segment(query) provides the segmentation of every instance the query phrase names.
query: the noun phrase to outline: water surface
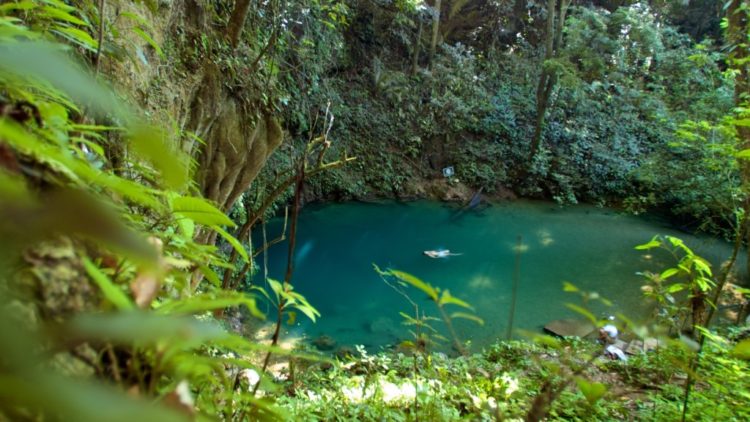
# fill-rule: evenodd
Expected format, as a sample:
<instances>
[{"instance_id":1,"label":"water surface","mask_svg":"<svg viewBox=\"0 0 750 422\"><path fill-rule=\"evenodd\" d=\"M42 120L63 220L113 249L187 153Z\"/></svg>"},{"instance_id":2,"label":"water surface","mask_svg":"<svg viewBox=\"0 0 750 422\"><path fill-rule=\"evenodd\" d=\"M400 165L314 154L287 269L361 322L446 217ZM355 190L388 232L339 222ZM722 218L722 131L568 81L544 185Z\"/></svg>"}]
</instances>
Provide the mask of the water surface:
<instances>
[{"instance_id":1,"label":"water surface","mask_svg":"<svg viewBox=\"0 0 750 422\"><path fill-rule=\"evenodd\" d=\"M593 310L600 316L621 311L635 317L648 313L640 289L643 278L636 272L661 268L672 263L666 254L633 250L634 246L649 241L656 233L682 237L691 248L715 264L729 256L730 245L717 239L678 232L654 219L640 218L590 206L559 207L551 203L521 202L497 204L478 212L472 211L455 218L456 209L441 203L421 202L376 204L352 203L307 206L300 214L293 284L323 315L315 325L300 316L296 330L312 338L324 334L333 337L339 345L363 344L372 350L393 345L410 336L398 312L414 313L406 299L384 283L373 269L373 264L406 271L471 303L485 323L482 327L468 321L457 321L457 329L463 340L471 340L475 351L505 336L508 320L517 238L522 237L521 269L514 328L537 331L550 320L578 316L565 306L566 301L581 304L576 296L562 291L562 281L569 281L584 290L595 291L613 302L612 309L597 305ZM281 280L285 272L288 246L285 241L268 249L269 277ZM432 259L423 255L423 250L446 248L463 255L442 259ZM423 294L413 288L407 291L427 311L437 316L436 309ZM281 219L274 219L267 227L268 239L276 237L281 229ZM255 283L263 284L262 271L255 276ZM256 231L253 238L257 245L262 236ZM434 327L443 330L442 323L436 321Z\"/></svg>"}]
</instances>

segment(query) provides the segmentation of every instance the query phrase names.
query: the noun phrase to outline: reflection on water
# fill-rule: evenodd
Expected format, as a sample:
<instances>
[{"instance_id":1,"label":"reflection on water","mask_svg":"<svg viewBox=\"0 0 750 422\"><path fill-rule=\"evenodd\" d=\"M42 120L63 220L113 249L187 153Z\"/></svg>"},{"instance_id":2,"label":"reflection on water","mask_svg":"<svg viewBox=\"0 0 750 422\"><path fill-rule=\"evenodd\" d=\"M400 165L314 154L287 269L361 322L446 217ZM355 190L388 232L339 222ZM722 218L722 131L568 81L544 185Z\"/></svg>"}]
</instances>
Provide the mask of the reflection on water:
<instances>
[{"instance_id":1,"label":"reflection on water","mask_svg":"<svg viewBox=\"0 0 750 422\"><path fill-rule=\"evenodd\" d=\"M709 237L696 237L674 231L656 222L589 206L560 207L547 203L518 202L493 206L479 214L469 212L456 219L450 219L455 209L433 202L370 204L353 203L306 207L300 215L293 284L323 315L315 325L299 317L299 328L312 337L324 334L333 337L339 345L363 344L372 349L392 345L409 337L408 327L402 326L399 312L414 313L407 300L382 281L374 271L372 263L409 272L470 302L487 324L481 327L468 321L455 321L461 338L472 340L473 348L478 349L505 335L516 252L521 252L521 275L514 327L535 331L550 320L577 316L564 305L577 297L562 292L562 281L569 281L584 290L595 291L614 302L613 309L594 308L599 315L621 312L637 316L645 310L640 290L641 281L636 272L661 268L672 263L668 255L657 251L635 251L634 246L648 241L656 234L670 234L685 239L688 245L715 264L729 255L730 245ZM269 277L282 279L285 271L287 245L284 241L268 249ZM423 255L423 251L443 248L463 254L442 259L432 259ZM412 289L408 293L424 309L434 312L434 305L419 291ZM268 234L274 238L282 228L282 220L269 223ZM262 284L262 271L256 275L256 283ZM442 330L442 323L436 322L434 326ZM518 236L523 238L519 249Z\"/></svg>"}]
</instances>

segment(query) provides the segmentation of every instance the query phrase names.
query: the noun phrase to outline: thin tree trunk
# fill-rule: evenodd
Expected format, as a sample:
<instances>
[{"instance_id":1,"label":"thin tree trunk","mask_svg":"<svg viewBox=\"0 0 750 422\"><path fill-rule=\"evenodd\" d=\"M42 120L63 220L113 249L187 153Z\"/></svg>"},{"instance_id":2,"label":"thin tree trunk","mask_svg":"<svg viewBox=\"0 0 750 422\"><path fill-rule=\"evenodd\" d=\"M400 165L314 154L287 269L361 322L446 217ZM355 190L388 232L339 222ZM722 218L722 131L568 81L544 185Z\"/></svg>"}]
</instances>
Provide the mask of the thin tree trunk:
<instances>
[{"instance_id":1,"label":"thin tree trunk","mask_svg":"<svg viewBox=\"0 0 750 422\"><path fill-rule=\"evenodd\" d=\"M531 166L540 146L544 121L551 89L550 81L552 76L545 66L547 61L554 57L555 40L556 36L555 30L556 10L556 0L548 0L547 7L547 23L546 28L545 51L540 78L538 84L536 94L536 117L535 128L528 160L528 166Z\"/></svg>"},{"instance_id":2,"label":"thin tree trunk","mask_svg":"<svg viewBox=\"0 0 750 422\"><path fill-rule=\"evenodd\" d=\"M440 15L441 5L441 0L435 0L433 19L432 31L432 35L430 47L430 54L429 59L430 67L431 69L436 51L439 34Z\"/></svg>"},{"instance_id":3,"label":"thin tree trunk","mask_svg":"<svg viewBox=\"0 0 750 422\"><path fill-rule=\"evenodd\" d=\"M538 152L541 143L545 120L545 116L549 105L549 100L557 81L557 74L552 70L547 70L544 66L547 61L558 57L563 43L563 32L567 10L570 4L571 0L561 0L559 6L559 14L557 10L557 0L548 0L548 17L546 30L545 51L543 66L536 92L536 108L537 114L534 133L532 139L527 168L531 166Z\"/></svg>"},{"instance_id":4,"label":"thin tree trunk","mask_svg":"<svg viewBox=\"0 0 750 422\"><path fill-rule=\"evenodd\" d=\"M419 56L421 44L421 39L423 31L423 21L420 15L419 21L419 25L414 47L412 62L411 74L412 76L416 74L418 70L418 66Z\"/></svg>"},{"instance_id":5,"label":"thin tree trunk","mask_svg":"<svg viewBox=\"0 0 750 422\"><path fill-rule=\"evenodd\" d=\"M227 25L227 37L233 49L237 47L239 43L239 41L250 6L250 0L236 0L235 5Z\"/></svg>"}]
</instances>

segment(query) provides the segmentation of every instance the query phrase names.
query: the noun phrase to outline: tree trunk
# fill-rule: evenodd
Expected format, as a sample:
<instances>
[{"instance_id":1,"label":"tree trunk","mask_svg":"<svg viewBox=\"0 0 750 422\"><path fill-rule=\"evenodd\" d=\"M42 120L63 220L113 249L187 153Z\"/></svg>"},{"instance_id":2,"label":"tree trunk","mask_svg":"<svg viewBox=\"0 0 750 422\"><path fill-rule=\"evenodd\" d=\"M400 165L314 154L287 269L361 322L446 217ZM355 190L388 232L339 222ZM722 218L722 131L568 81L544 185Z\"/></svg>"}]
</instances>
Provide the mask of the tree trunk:
<instances>
[{"instance_id":1,"label":"tree trunk","mask_svg":"<svg viewBox=\"0 0 750 422\"><path fill-rule=\"evenodd\" d=\"M237 47L239 43L239 41L250 6L250 0L236 0L235 5L227 25L227 37L233 49Z\"/></svg>"},{"instance_id":2,"label":"tree trunk","mask_svg":"<svg viewBox=\"0 0 750 422\"><path fill-rule=\"evenodd\" d=\"M528 166L531 166L538 151L541 141L544 120L548 104L548 100L553 87L551 78L553 74L544 66L547 61L554 57L555 38L556 0L548 0L547 9L547 20L545 40L545 52L542 65L542 69L537 88L536 95L536 117L535 128L528 160Z\"/></svg>"},{"instance_id":3,"label":"tree trunk","mask_svg":"<svg viewBox=\"0 0 750 422\"><path fill-rule=\"evenodd\" d=\"M527 167L531 166L537 154L541 144L546 112L548 108L550 96L557 82L557 76L555 70L548 70L545 66L546 62L559 56L563 41L562 39L567 9L571 0L560 0L559 7L559 15L557 12L557 0L548 0L548 15L546 31L544 60L536 94L536 110L537 114L534 133L531 144Z\"/></svg>"},{"instance_id":4,"label":"tree trunk","mask_svg":"<svg viewBox=\"0 0 750 422\"><path fill-rule=\"evenodd\" d=\"M735 106L739 108L750 105L748 98L750 94L750 64L748 60L750 52L747 41L750 18L747 11L750 6L750 0L731 0L727 12L728 26L726 32L727 44L731 52L728 59L730 67L736 71L735 84ZM745 214L750 212L750 161L742 159L739 161L741 172L742 188L745 195L745 200L743 205ZM736 129L739 140L738 150L750 149L750 127L737 125ZM750 227L746 227L746 240L750 245ZM750 247L748 249L748 271L750 271Z\"/></svg>"},{"instance_id":5,"label":"tree trunk","mask_svg":"<svg viewBox=\"0 0 750 422\"><path fill-rule=\"evenodd\" d=\"M418 65L422 34L423 30L423 21L420 15L418 30L414 46L412 61L411 76L415 75L418 70Z\"/></svg>"},{"instance_id":6,"label":"tree trunk","mask_svg":"<svg viewBox=\"0 0 750 422\"><path fill-rule=\"evenodd\" d=\"M429 58L430 68L432 68L432 66L436 50L439 34L440 15L441 7L441 0L435 0L433 19L432 31L432 35L430 47L430 54Z\"/></svg>"}]
</instances>

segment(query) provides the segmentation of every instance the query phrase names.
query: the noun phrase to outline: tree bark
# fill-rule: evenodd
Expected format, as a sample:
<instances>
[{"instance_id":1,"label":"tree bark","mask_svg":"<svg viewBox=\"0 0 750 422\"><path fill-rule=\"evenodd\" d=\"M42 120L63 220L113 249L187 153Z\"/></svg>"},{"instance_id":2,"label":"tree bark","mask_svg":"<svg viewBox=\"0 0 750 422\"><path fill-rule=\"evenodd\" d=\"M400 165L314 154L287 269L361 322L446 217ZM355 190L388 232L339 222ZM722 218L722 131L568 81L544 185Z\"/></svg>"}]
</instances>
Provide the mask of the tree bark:
<instances>
[{"instance_id":1,"label":"tree bark","mask_svg":"<svg viewBox=\"0 0 750 422\"><path fill-rule=\"evenodd\" d=\"M235 5L227 25L227 36L232 48L237 48L239 41L250 6L250 0L236 0Z\"/></svg>"}]
</instances>

